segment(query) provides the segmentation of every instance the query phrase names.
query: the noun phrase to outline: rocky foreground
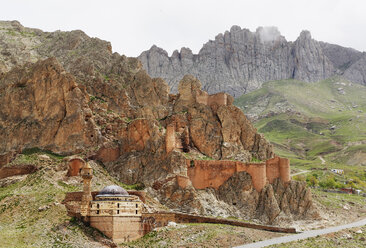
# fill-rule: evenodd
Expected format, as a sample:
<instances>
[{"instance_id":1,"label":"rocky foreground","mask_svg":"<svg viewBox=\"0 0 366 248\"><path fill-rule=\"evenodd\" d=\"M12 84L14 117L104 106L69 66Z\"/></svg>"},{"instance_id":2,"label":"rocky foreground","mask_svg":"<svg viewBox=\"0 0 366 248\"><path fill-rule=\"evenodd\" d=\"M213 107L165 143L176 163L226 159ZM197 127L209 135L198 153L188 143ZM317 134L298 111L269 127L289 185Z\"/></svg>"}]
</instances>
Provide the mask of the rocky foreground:
<instances>
[{"instance_id":1,"label":"rocky foreground","mask_svg":"<svg viewBox=\"0 0 366 248\"><path fill-rule=\"evenodd\" d=\"M23 28L18 22L6 22L2 24L0 39L4 47L1 53L0 98L2 105L0 109L0 166L4 165L11 161L16 154L35 148L65 155L80 154L86 158L96 160L103 164L109 173L124 183L143 185L148 193L170 209L201 214L255 218L267 223L276 223L276 221L319 217L312 203L310 190L302 183L292 181L287 187L278 180L273 184L268 184L260 193L254 189L249 174L240 171L218 189L197 190L190 184L181 187L179 177L187 177L186 159L238 160L249 163L252 159L265 160L274 156L272 146L256 130L241 111L232 104L233 98L227 95L225 104L220 104L215 100L202 103L202 96L209 97L201 88L201 82L192 76L186 76L180 81L178 95L169 94L169 87L162 79L149 77L138 60L112 53L110 43L94 38L90 38L80 31L45 33L39 30ZM168 126L174 126L174 137L177 141L172 150L166 144Z\"/></svg>"}]
</instances>

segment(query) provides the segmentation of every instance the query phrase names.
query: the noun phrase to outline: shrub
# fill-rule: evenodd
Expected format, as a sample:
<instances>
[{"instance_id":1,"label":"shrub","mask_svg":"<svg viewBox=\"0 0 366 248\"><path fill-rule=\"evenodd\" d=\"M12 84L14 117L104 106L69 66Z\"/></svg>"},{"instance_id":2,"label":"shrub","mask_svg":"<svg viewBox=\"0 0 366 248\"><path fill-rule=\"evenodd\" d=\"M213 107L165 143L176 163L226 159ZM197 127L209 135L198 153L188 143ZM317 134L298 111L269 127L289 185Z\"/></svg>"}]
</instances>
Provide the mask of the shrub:
<instances>
[{"instance_id":1,"label":"shrub","mask_svg":"<svg viewBox=\"0 0 366 248\"><path fill-rule=\"evenodd\" d=\"M308 175L306 179L307 185L313 187L317 186L319 183L319 181L316 176L312 175Z\"/></svg>"}]
</instances>

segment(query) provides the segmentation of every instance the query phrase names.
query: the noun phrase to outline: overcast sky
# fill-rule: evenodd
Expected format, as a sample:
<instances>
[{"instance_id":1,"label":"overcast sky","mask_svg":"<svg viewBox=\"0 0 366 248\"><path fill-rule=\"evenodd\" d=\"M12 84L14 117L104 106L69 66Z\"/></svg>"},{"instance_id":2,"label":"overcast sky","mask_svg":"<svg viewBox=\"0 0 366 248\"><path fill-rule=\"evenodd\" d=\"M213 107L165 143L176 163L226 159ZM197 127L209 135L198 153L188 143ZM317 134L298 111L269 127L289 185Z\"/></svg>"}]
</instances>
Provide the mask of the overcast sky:
<instances>
[{"instance_id":1,"label":"overcast sky","mask_svg":"<svg viewBox=\"0 0 366 248\"><path fill-rule=\"evenodd\" d=\"M292 41L296 39L301 31L306 29L310 31L314 39L349 47L362 51L366 51L366 0L360 0L223 0L219 1L213 0L110 0L97 1L91 0L86 1L78 0L1 0L0 19L5 20L19 20L24 26L37 28L47 31L61 30L65 31L81 29L90 36L110 41L114 51L130 56L137 56L143 51L148 49L154 44L165 49L171 54L173 50L188 46L196 54L205 42L228 29L234 24L254 31L259 26L277 26L282 35L288 40Z\"/></svg>"}]
</instances>

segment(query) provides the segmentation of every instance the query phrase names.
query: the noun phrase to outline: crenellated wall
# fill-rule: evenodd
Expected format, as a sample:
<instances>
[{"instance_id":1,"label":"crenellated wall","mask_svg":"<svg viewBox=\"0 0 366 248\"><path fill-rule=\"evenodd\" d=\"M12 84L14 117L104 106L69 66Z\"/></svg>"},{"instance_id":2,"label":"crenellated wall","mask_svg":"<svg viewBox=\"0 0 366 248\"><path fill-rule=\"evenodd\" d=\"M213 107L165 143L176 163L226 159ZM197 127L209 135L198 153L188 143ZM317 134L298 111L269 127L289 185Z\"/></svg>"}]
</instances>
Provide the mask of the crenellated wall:
<instances>
[{"instance_id":1,"label":"crenellated wall","mask_svg":"<svg viewBox=\"0 0 366 248\"><path fill-rule=\"evenodd\" d=\"M253 186L259 193L267 183L272 183L276 178L280 178L285 183L290 182L290 167L289 160L284 158L276 157L275 158L268 160L264 163L245 163L237 161L211 160L186 160L188 178L191 180L193 186L197 189L213 188L217 189L233 175L234 173L244 171L251 175Z\"/></svg>"}]
</instances>

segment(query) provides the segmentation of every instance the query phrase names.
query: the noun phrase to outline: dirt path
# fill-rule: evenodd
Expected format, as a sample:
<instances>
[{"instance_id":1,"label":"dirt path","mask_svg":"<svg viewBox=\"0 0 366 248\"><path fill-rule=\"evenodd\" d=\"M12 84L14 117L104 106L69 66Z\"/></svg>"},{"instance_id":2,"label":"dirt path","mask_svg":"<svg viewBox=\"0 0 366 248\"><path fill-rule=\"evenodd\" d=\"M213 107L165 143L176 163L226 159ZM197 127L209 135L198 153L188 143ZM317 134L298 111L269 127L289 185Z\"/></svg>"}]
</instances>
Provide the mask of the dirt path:
<instances>
[{"instance_id":1,"label":"dirt path","mask_svg":"<svg viewBox=\"0 0 366 248\"><path fill-rule=\"evenodd\" d=\"M324 165L326 161L325 161L323 157L319 156L318 156L321 161L321 164Z\"/></svg>"},{"instance_id":2,"label":"dirt path","mask_svg":"<svg viewBox=\"0 0 366 248\"><path fill-rule=\"evenodd\" d=\"M284 236L277 238L267 240L249 244L241 246L236 247L239 248L253 248L264 247L272 245L290 242L317 236L340 231L341 230L366 225L366 219L362 220L347 224L323 229L306 231L302 233L286 236Z\"/></svg>"},{"instance_id":3,"label":"dirt path","mask_svg":"<svg viewBox=\"0 0 366 248\"><path fill-rule=\"evenodd\" d=\"M293 176L294 176L306 173L311 172L307 170L303 170L303 171L293 174L290 175Z\"/></svg>"}]
</instances>

